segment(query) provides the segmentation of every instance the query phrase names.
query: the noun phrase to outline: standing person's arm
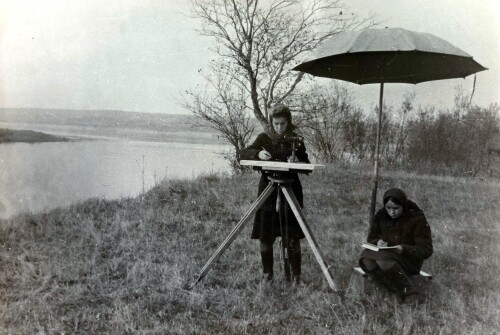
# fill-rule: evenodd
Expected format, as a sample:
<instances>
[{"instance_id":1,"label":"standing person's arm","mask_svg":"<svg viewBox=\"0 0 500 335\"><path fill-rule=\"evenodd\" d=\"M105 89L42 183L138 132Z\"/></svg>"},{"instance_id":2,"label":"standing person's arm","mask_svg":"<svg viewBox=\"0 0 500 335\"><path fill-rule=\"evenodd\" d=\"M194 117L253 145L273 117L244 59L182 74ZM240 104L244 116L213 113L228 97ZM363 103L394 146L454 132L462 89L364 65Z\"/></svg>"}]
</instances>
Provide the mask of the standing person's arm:
<instances>
[{"instance_id":1,"label":"standing person's arm","mask_svg":"<svg viewBox=\"0 0 500 335\"><path fill-rule=\"evenodd\" d=\"M264 138L265 134L259 134L252 144L246 148L242 150L239 154L239 160L259 160L259 152L263 150L264 148L263 149Z\"/></svg>"}]
</instances>

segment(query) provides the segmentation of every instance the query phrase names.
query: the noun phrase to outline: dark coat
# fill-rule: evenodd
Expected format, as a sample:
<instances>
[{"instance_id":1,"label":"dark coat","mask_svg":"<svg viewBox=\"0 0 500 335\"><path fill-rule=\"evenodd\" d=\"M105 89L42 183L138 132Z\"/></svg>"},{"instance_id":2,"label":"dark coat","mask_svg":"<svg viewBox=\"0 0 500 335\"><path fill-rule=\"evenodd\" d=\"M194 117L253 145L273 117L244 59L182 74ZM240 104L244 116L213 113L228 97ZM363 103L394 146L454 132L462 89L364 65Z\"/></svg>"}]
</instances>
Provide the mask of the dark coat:
<instances>
[{"instance_id":1,"label":"dark coat","mask_svg":"<svg viewBox=\"0 0 500 335\"><path fill-rule=\"evenodd\" d=\"M387 242L388 246L401 245L403 249L401 255L391 251L380 252L373 252L369 250L363 251L361 258L379 259L382 258L390 258L396 261L409 273L418 274L422 266L423 261L431 256L433 252L432 240L430 227L424 214L414 202L407 200L403 207L403 214L398 218L392 219L387 213L384 207L378 211L369 230L367 242L375 244L381 239Z\"/></svg>"},{"instance_id":2,"label":"dark coat","mask_svg":"<svg viewBox=\"0 0 500 335\"><path fill-rule=\"evenodd\" d=\"M279 215L276 211L276 207L277 191L273 192L256 213L251 238L258 239L269 242L274 240L277 236L281 236L279 219ZM271 161L275 161L286 162L292 153L292 143L286 139L274 141L265 133L261 133L250 146L240 152L239 160L260 160L257 155L261 150L266 149L271 155ZM291 187L301 207L303 207L303 193L301 184L297 173L290 173L281 173L281 176L292 180ZM290 238L304 238L304 235L290 208L288 208L288 232ZM301 162L310 163L308 157L304 143L300 140L296 152L297 159ZM262 193L269 183L268 176L268 171L261 171L261 176L258 187L258 196ZM291 133L292 137L297 134Z\"/></svg>"}]
</instances>

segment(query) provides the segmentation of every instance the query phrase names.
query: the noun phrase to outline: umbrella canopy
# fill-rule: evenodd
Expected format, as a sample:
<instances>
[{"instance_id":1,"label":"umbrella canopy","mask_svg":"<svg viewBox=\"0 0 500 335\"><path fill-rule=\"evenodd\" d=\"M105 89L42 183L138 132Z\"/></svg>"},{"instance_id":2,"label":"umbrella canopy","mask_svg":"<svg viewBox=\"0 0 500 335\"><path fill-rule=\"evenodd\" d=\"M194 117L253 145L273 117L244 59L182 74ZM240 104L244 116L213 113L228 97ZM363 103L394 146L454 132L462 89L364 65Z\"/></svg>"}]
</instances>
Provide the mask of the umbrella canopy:
<instances>
[{"instance_id":1,"label":"umbrella canopy","mask_svg":"<svg viewBox=\"0 0 500 335\"><path fill-rule=\"evenodd\" d=\"M379 171L379 151L384 83L407 83L416 84L421 82L455 78L464 78L469 75L487 69L474 61L470 55L446 41L431 34L410 31L400 28L386 28L384 29L370 29L354 32L342 32L325 41L318 49L314 58L297 66L292 69L317 76L338 79L360 84L380 83L379 112L376 138L373 185L370 209L370 223L374 217Z\"/></svg>"},{"instance_id":2,"label":"umbrella canopy","mask_svg":"<svg viewBox=\"0 0 500 335\"><path fill-rule=\"evenodd\" d=\"M487 69L475 61L470 55L446 41L431 34L415 32L399 28L387 28L383 29L369 29L361 31L340 33L327 40L319 47L313 60L307 61L297 66L293 70L301 71L317 76L338 79L360 84L381 83L410 83L414 84L427 81L456 78L463 78L469 75Z\"/></svg>"}]
</instances>

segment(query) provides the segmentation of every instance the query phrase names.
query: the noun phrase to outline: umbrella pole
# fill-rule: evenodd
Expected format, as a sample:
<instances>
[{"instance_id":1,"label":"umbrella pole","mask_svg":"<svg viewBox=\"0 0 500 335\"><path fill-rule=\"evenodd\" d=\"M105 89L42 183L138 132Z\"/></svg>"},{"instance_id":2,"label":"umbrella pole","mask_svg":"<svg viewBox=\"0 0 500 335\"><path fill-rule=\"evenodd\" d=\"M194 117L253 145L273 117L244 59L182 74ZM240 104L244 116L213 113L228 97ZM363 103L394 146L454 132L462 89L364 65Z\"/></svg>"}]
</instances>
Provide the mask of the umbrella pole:
<instances>
[{"instance_id":1,"label":"umbrella pole","mask_svg":"<svg viewBox=\"0 0 500 335\"><path fill-rule=\"evenodd\" d=\"M374 162L374 166L373 187L371 196L370 211L369 221L371 225L374 219L376 202L377 192L378 187L379 165L380 157L379 153L380 149L381 126L382 120L383 98L383 93L384 83L382 79L381 81L379 101L379 109L377 129L376 136L376 142Z\"/></svg>"}]
</instances>

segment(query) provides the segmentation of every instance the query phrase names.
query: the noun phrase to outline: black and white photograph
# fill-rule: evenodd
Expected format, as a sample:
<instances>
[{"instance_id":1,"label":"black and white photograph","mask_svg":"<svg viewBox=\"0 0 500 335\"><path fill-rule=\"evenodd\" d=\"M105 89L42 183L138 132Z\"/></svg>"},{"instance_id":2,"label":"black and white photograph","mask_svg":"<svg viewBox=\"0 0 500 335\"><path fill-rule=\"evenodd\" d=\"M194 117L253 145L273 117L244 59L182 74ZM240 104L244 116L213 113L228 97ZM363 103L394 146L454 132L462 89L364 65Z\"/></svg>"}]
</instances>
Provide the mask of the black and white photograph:
<instances>
[{"instance_id":1,"label":"black and white photograph","mask_svg":"<svg viewBox=\"0 0 500 335\"><path fill-rule=\"evenodd\" d=\"M493 0L141 0L0 0L0 334L315 334L467 334L484 335L500 333L500 2Z\"/></svg>"}]
</instances>

